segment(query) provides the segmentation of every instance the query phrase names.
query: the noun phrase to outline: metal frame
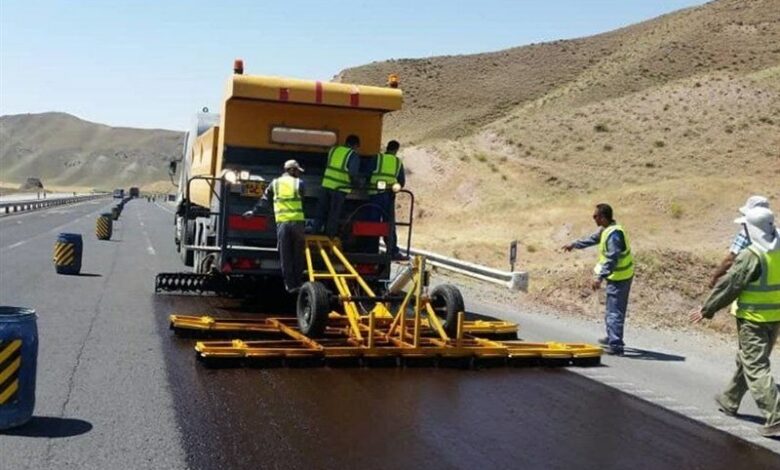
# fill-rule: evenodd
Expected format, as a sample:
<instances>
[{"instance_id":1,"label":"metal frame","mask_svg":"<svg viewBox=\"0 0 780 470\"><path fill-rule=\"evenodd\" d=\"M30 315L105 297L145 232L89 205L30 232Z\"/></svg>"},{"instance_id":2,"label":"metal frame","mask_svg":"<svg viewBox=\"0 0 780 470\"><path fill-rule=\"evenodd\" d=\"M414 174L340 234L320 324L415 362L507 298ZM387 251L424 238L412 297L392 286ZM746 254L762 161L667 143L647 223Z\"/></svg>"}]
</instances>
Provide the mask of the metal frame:
<instances>
[{"instance_id":1,"label":"metal frame","mask_svg":"<svg viewBox=\"0 0 780 470\"><path fill-rule=\"evenodd\" d=\"M528 343L517 341L495 341L467 334L463 311L458 313L456 335L451 339L445 331L428 298L424 256L415 256L411 262L413 274L407 294L399 296L377 296L340 250L338 240L322 236L306 236L306 253L309 282L331 281L335 287L342 312L330 312L324 337L315 339L305 336L297 327L297 319L271 318L249 322L244 319L218 320L207 317L194 317L170 316L173 330L234 331L275 336L272 340L249 341L241 339L226 341L197 341L195 348L198 358L206 360L280 359L284 360L307 359L317 360L347 358L358 359L384 358L407 359L488 359L504 361L535 359L547 359L591 365L599 364L602 351L600 347L583 343L566 344L553 342L543 343ZM327 268L318 272L313 261L313 253L318 254ZM365 300L374 301L375 306L362 314L358 303ZM394 310L390 303L397 300L401 302ZM413 311L411 319L406 312L411 304ZM339 262L344 269L337 270L335 262Z\"/></svg>"}]
</instances>

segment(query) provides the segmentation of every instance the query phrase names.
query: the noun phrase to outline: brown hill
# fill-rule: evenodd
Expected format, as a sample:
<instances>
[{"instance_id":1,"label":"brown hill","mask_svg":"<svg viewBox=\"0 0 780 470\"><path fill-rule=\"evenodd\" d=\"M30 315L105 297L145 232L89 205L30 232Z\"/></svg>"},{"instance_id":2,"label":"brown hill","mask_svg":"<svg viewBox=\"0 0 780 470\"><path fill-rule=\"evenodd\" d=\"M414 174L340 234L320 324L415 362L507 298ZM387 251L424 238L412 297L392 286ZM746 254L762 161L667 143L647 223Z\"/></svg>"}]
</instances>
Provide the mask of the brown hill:
<instances>
[{"instance_id":1,"label":"brown hill","mask_svg":"<svg viewBox=\"0 0 780 470\"><path fill-rule=\"evenodd\" d=\"M338 79L381 84L389 72L399 73L406 96L405 110L388 119L386 135L406 143L401 153L411 174L409 183L417 195L416 243L435 250L505 268L508 243L515 238L521 241L520 265L531 272L531 297L599 316L598 297L586 289L594 256L591 251L562 255L557 248L574 238L593 231L590 213L596 202L610 202L631 235L639 267L631 311L639 318L656 325L682 325L685 311L702 299L709 270L724 253L737 227L731 223L737 209L749 194L764 194L780 206L780 0L720 0L590 38L533 45L488 54L381 62L343 71Z\"/></svg>"},{"instance_id":2,"label":"brown hill","mask_svg":"<svg viewBox=\"0 0 780 470\"><path fill-rule=\"evenodd\" d=\"M167 161L181 154L182 133L165 130L112 127L85 121L66 113L43 113L39 114L9 115L0 117L0 179L6 183L21 183L29 177L39 177L46 186L110 188L116 186L143 185L152 182L167 179Z\"/></svg>"},{"instance_id":3,"label":"brown hill","mask_svg":"<svg viewBox=\"0 0 780 470\"><path fill-rule=\"evenodd\" d=\"M465 135L523 106L579 106L645 90L679 79L716 72L746 73L760 70L780 63L780 0L720 0L699 7L684 10L611 32L581 39L555 41L484 54L391 60L345 70L336 78L341 81L382 85L389 73L399 73L406 96L406 109L388 118L388 131L410 141L418 142L430 138L449 138Z\"/></svg>"}]
</instances>

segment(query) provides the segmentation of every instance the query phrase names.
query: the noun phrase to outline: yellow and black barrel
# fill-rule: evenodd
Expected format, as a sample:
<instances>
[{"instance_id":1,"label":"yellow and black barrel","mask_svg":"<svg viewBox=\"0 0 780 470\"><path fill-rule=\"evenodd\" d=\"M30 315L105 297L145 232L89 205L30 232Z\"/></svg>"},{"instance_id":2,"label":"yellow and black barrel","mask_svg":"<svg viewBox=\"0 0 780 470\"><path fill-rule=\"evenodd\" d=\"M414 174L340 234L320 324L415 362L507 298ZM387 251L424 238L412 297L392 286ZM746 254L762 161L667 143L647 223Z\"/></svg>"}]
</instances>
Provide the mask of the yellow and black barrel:
<instances>
[{"instance_id":1,"label":"yellow and black barrel","mask_svg":"<svg viewBox=\"0 0 780 470\"><path fill-rule=\"evenodd\" d=\"M112 219L112 215L109 213L103 213L97 218L95 231L96 235L99 240L110 240L112 235L113 224Z\"/></svg>"},{"instance_id":2,"label":"yellow and black barrel","mask_svg":"<svg viewBox=\"0 0 780 470\"><path fill-rule=\"evenodd\" d=\"M53 260L57 274L79 274L81 267L83 244L82 238L80 234L66 233L60 233L58 236L54 246Z\"/></svg>"},{"instance_id":3,"label":"yellow and black barrel","mask_svg":"<svg viewBox=\"0 0 780 470\"><path fill-rule=\"evenodd\" d=\"M111 213L113 220L118 220L119 217L121 212L121 208L119 206L115 206L111 208Z\"/></svg>"},{"instance_id":4,"label":"yellow and black barrel","mask_svg":"<svg viewBox=\"0 0 780 470\"><path fill-rule=\"evenodd\" d=\"M38 342L36 315L33 309L18 307L0 306L0 431L23 425L32 418L35 402L35 390Z\"/></svg>"}]
</instances>

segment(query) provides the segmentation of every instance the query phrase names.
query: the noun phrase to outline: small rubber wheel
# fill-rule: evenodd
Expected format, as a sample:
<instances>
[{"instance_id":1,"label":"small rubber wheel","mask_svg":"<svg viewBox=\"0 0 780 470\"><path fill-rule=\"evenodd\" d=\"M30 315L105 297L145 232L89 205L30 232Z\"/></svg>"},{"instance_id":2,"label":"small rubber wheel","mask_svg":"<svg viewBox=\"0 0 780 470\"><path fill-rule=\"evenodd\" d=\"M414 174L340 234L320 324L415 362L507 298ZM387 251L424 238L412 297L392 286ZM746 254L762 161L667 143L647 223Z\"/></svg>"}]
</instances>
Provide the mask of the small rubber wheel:
<instances>
[{"instance_id":1,"label":"small rubber wheel","mask_svg":"<svg viewBox=\"0 0 780 470\"><path fill-rule=\"evenodd\" d=\"M465 311L464 301L461 293L456 286L449 284L442 284L433 288L430 293L430 303L437 315L443 322L443 327L448 336L455 337L457 333L457 316L460 311Z\"/></svg>"},{"instance_id":2,"label":"small rubber wheel","mask_svg":"<svg viewBox=\"0 0 780 470\"><path fill-rule=\"evenodd\" d=\"M327 323L328 316L331 308L330 294L327 288L321 282L307 282L302 285L298 294L297 305L297 318L300 331L305 335L311 338L315 338L323 336Z\"/></svg>"}]
</instances>

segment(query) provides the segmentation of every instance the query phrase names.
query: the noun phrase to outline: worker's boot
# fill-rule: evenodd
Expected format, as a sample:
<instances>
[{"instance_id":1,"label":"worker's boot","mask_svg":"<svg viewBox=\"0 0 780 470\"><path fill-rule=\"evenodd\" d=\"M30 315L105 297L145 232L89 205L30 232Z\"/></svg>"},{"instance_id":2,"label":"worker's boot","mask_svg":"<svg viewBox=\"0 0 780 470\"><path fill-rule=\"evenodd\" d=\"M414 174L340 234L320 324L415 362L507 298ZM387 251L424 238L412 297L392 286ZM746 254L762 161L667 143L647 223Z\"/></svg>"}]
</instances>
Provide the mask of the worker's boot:
<instances>
[{"instance_id":1,"label":"worker's boot","mask_svg":"<svg viewBox=\"0 0 780 470\"><path fill-rule=\"evenodd\" d=\"M780 422L771 425L762 427L759 431L760 434L765 437L780 437Z\"/></svg>"},{"instance_id":2,"label":"worker's boot","mask_svg":"<svg viewBox=\"0 0 780 470\"><path fill-rule=\"evenodd\" d=\"M726 406L720 394L715 394L714 401L716 402L718 411L729 417L736 417L737 411L730 408Z\"/></svg>"}]
</instances>

